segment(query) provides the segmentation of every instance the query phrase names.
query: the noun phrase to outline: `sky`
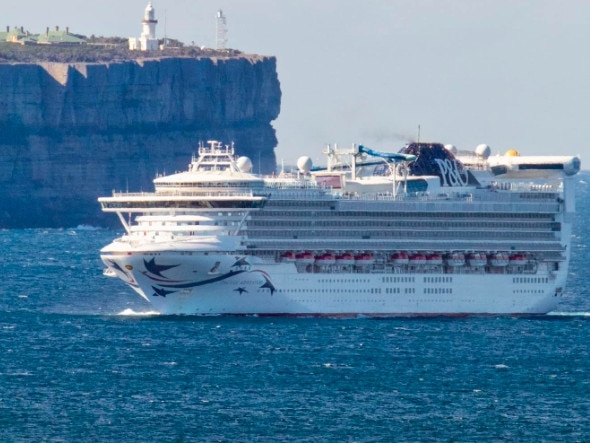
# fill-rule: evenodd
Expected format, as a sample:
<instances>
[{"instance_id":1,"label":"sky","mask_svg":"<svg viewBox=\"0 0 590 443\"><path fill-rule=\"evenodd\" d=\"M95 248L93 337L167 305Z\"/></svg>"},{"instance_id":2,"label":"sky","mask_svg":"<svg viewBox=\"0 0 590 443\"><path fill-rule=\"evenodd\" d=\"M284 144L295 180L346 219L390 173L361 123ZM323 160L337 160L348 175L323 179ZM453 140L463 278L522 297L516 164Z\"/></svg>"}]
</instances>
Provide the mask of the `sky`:
<instances>
[{"instance_id":1,"label":"sky","mask_svg":"<svg viewBox=\"0 0 590 443\"><path fill-rule=\"evenodd\" d=\"M590 59L587 49L590 43L590 1L584 0L226 0L152 0L158 22L157 35L214 48L216 13L221 8L227 19L227 46L248 53L276 56L282 99L280 116L272 123L278 135L277 158L291 164L301 155L309 155L316 164L323 163L321 149L328 143L336 143L343 148L357 142L378 150L397 151L409 141L416 140L454 144L458 149L471 150L481 143L489 144L494 155L513 148L525 155L558 154L580 154L583 162L590 157ZM30 0L26 2L3 2L0 6L0 26L23 26L31 32L41 32L48 26L69 26L71 32L87 35L138 37L147 0L102 0L88 3L77 0Z\"/></svg>"}]
</instances>

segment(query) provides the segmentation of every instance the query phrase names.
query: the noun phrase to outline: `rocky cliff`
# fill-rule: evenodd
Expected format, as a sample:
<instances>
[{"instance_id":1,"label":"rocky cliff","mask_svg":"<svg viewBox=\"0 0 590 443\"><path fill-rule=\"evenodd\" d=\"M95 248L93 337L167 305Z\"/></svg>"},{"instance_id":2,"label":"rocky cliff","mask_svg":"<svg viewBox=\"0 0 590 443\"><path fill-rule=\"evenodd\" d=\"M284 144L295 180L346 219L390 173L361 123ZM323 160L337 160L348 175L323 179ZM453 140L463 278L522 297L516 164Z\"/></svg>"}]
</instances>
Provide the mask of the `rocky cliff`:
<instances>
[{"instance_id":1,"label":"rocky cliff","mask_svg":"<svg viewBox=\"0 0 590 443\"><path fill-rule=\"evenodd\" d=\"M278 117L281 97L275 58L243 55L229 58L201 58L175 57L107 63L68 63L0 64L0 227L69 227L81 224L102 225L115 223L114 216L101 214L96 198L101 195L108 195L114 190L153 190L151 182L156 173L170 173L185 169L200 140L216 139L226 143L235 142L239 154L251 157L255 168L267 172L274 170L277 139L271 122Z\"/></svg>"}]
</instances>

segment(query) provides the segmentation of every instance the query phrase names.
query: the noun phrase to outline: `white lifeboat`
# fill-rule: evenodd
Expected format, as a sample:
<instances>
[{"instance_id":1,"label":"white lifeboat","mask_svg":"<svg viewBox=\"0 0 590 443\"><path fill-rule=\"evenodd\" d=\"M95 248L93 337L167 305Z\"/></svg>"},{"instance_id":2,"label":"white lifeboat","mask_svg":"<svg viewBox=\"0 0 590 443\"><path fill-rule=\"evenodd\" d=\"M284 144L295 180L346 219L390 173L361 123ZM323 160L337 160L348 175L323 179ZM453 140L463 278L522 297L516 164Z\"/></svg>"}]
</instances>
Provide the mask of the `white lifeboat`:
<instances>
[{"instance_id":1,"label":"white lifeboat","mask_svg":"<svg viewBox=\"0 0 590 443\"><path fill-rule=\"evenodd\" d=\"M334 255L330 253L324 253L326 254L321 254L315 257L315 263L319 265L333 265L336 263L336 259Z\"/></svg>"},{"instance_id":2,"label":"white lifeboat","mask_svg":"<svg viewBox=\"0 0 590 443\"><path fill-rule=\"evenodd\" d=\"M468 254L467 259L468 261L470 266L475 267L482 267L486 265L487 263L487 258L485 254L478 252L475 252Z\"/></svg>"},{"instance_id":3,"label":"white lifeboat","mask_svg":"<svg viewBox=\"0 0 590 443\"><path fill-rule=\"evenodd\" d=\"M281 255L281 260L285 262L295 262L296 260L296 254L292 251L287 251Z\"/></svg>"},{"instance_id":4,"label":"white lifeboat","mask_svg":"<svg viewBox=\"0 0 590 443\"><path fill-rule=\"evenodd\" d=\"M392 253L391 260L395 267L396 266L401 266L408 265L409 263L409 259L408 255L405 251L402 251L398 252Z\"/></svg>"},{"instance_id":5,"label":"white lifeboat","mask_svg":"<svg viewBox=\"0 0 590 443\"><path fill-rule=\"evenodd\" d=\"M446 260L448 265L452 267L459 267L464 265L465 263L465 257L463 253L459 252L452 252L447 255L447 256Z\"/></svg>"},{"instance_id":6,"label":"white lifeboat","mask_svg":"<svg viewBox=\"0 0 590 443\"><path fill-rule=\"evenodd\" d=\"M421 253L416 253L409 256L409 264L412 265L418 266L419 265L425 265L427 261L425 255Z\"/></svg>"},{"instance_id":7,"label":"white lifeboat","mask_svg":"<svg viewBox=\"0 0 590 443\"><path fill-rule=\"evenodd\" d=\"M528 261L525 256L524 254L514 254L509 257L509 263L510 265L521 266L526 265Z\"/></svg>"},{"instance_id":8,"label":"white lifeboat","mask_svg":"<svg viewBox=\"0 0 590 443\"><path fill-rule=\"evenodd\" d=\"M337 255L335 258L336 264L341 265L353 265L355 264L355 260L353 255L349 253L342 253L344 254Z\"/></svg>"},{"instance_id":9,"label":"white lifeboat","mask_svg":"<svg viewBox=\"0 0 590 443\"><path fill-rule=\"evenodd\" d=\"M312 264L315 262L315 258L312 253L308 252L304 252L296 254L296 263L301 264Z\"/></svg>"},{"instance_id":10,"label":"white lifeboat","mask_svg":"<svg viewBox=\"0 0 590 443\"><path fill-rule=\"evenodd\" d=\"M360 266L368 266L374 264L374 258L372 254L366 253L362 253L355 256L355 265Z\"/></svg>"},{"instance_id":11,"label":"white lifeboat","mask_svg":"<svg viewBox=\"0 0 590 443\"><path fill-rule=\"evenodd\" d=\"M491 265L495 267L504 267L508 265L509 263L509 257L507 253L505 252L495 252L497 253L490 254L489 259Z\"/></svg>"},{"instance_id":12,"label":"white lifeboat","mask_svg":"<svg viewBox=\"0 0 590 443\"><path fill-rule=\"evenodd\" d=\"M435 266L439 266L443 264L443 260L441 255L437 253L426 254L426 262L428 265Z\"/></svg>"}]
</instances>

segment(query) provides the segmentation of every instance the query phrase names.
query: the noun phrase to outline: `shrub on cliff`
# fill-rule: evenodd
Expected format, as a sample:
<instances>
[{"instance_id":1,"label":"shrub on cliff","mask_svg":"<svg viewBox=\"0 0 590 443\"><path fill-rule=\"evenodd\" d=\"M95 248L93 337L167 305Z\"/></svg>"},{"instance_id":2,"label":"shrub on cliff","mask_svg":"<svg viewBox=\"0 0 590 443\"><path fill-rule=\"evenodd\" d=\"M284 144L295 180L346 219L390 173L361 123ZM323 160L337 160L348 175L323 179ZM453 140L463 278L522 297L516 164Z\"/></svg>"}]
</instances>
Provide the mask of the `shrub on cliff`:
<instances>
[{"instance_id":1,"label":"shrub on cliff","mask_svg":"<svg viewBox=\"0 0 590 443\"><path fill-rule=\"evenodd\" d=\"M0 42L0 63L26 63L49 62L70 63L83 62L87 63L132 60L154 57L198 57L202 56L209 57L231 57L239 55L240 51L228 49L224 50L216 50L191 46L185 46L176 40L168 39L169 43L174 43L163 50L154 52L132 51L128 50L128 40L120 37L100 37L90 36L86 44L76 45L45 45L39 44L23 45L12 43Z\"/></svg>"}]
</instances>

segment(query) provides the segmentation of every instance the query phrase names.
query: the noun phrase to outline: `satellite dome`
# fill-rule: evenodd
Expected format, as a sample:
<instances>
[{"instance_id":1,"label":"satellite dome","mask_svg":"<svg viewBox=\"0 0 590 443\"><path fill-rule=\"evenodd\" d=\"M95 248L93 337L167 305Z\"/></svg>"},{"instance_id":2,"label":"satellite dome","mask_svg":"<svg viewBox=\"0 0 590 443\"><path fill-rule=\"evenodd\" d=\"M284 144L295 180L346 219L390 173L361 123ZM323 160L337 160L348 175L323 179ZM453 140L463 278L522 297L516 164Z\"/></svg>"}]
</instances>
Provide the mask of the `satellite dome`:
<instances>
[{"instance_id":1,"label":"satellite dome","mask_svg":"<svg viewBox=\"0 0 590 443\"><path fill-rule=\"evenodd\" d=\"M236 163L238 168L240 172L250 172L252 169L252 162L249 157L243 156L242 156L237 159Z\"/></svg>"},{"instance_id":2,"label":"satellite dome","mask_svg":"<svg viewBox=\"0 0 590 443\"><path fill-rule=\"evenodd\" d=\"M312 161L310 157L306 156L301 156L297 161L297 166L300 172L304 173L308 173L311 169L312 165Z\"/></svg>"},{"instance_id":3,"label":"satellite dome","mask_svg":"<svg viewBox=\"0 0 590 443\"><path fill-rule=\"evenodd\" d=\"M520 154L517 150L513 149L509 149L511 150L506 151L504 155L507 156L511 156L513 157L520 156Z\"/></svg>"},{"instance_id":4,"label":"satellite dome","mask_svg":"<svg viewBox=\"0 0 590 443\"><path fill-rule=\"evenodd\" d=\"M486 144L479 144L475 149L475 153L479 156L484 158L488 158L490 156L491 152L491 148Z\"/></svg>"},{"instance_id":5,"label":"satellite dome","mask_svg":"<svg viewBox=\"0 0 590 443\"><path fill-rule=\"evenodd\" d=\"M455 154L457 153L457 149L455 145L451 144L446 144L444 145L445 149L446 149L452 153Z\"/></svg>"}]
</instances>

